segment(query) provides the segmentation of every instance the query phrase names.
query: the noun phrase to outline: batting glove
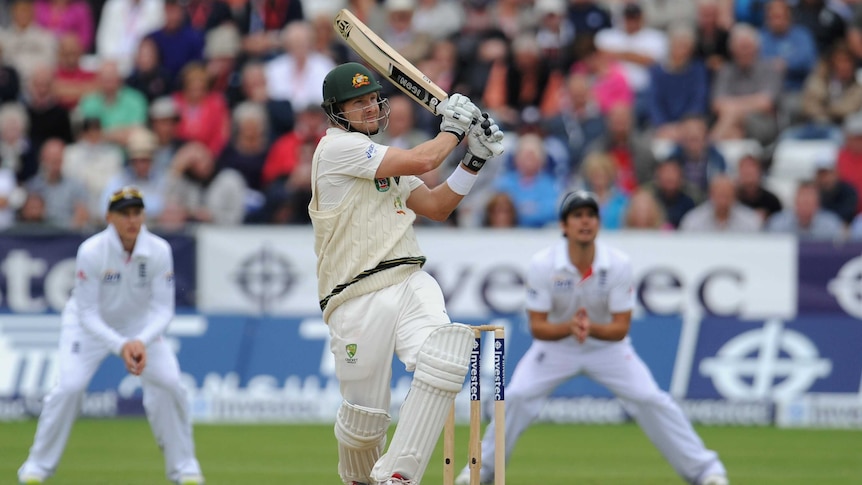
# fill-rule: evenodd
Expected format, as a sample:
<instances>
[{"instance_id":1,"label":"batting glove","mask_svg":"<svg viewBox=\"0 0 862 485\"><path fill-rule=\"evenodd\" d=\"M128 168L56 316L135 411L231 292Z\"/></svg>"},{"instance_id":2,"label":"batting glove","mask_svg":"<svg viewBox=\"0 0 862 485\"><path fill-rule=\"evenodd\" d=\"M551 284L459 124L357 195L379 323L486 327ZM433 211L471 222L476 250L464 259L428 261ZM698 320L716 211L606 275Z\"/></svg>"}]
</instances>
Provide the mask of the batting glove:
<instances>
[{"instance_id":1,"label":"batting glove","mask_svg":"<svg viewBox=\"0 0 862 485\"><path fill-rule=\"evenodd\" d=\"M503 140L504 134L494 120L486 113L482 113L482 121L474 126L470 130L468 136L468 150L462 162L467 168L473 171L479 171L488 159L501 155L504 151Z\"/></svg>"},{"instance_id":2,"label":"batting glove","mask_svg":"<svg viewBox=\"0 0 862 485\"><path fill-rule=\"evenodd\" d=\"M454 134L460 142L464 139L472 124L480 119L481 111L466 96L455 93L438 106L437 110L443 117L440 127L440 131Z\"/></svg>"}]
</instances>

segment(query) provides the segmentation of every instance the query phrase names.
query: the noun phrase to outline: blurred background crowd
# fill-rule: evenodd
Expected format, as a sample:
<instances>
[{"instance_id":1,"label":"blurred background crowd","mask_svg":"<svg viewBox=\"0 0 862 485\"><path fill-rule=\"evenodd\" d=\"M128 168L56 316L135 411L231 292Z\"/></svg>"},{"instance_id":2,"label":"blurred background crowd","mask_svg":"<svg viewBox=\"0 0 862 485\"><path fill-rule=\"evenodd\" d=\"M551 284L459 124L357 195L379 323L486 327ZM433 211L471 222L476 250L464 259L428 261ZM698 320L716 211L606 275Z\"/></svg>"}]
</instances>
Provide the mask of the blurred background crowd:
<instances>
[{"instance_id":1,"label":"blurred background crowd","mask_svg":"<svg viewBox=\"0 0 862 485\"><path fill-rule=\"evenodd\" d=\"M503 159L487 164L476 186L446 225L461 227L543 227L556 224L558 200L568 190L585 187L599 195L603 228L699 231L776 231L817 239L862 238L862 0L20 0L6 0L0 12L0 231L74 230L91 231L101 228L109 194L123 185L135 184L145 192L149 227L159 231L180 231L197 224L308 224L311 155L328 122L320 106L322 79L334 65L359 58L334 35L332 19L339 8L349 8L443 89L467 95L494 116L508 134ZM437 134L438 120L382 80L392 110L387 130L375 138L385 144L409 148ZM444 181L464 152L456 152L439 171L423 176L431 186Z\"/></svg>"}]
</instances>

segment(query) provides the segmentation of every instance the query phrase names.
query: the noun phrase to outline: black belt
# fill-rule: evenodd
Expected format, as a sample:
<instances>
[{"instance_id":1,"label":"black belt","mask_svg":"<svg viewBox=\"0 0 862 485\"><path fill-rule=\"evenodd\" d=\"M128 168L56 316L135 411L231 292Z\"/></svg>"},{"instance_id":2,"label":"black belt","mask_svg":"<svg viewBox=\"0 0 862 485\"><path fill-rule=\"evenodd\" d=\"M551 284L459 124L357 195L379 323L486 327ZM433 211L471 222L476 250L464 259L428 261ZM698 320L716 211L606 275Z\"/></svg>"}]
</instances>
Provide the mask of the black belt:
<instances>
[{"instance_id":1,"label":"black belt","mask_svg":"<svg viewBox=\"0 0 862 485\"><path fill-rule=\"evenodd\" d=\"M337 286L331 291L329 295L319 302L322 311L325 309L330 299L344 291L349 286L367 277L384 270L407 264L417 264L423 266L426 261L426 257L407 257L384 261L380 263L374 268L363 271L348 282Z\"/></svg>"}]
</instances>

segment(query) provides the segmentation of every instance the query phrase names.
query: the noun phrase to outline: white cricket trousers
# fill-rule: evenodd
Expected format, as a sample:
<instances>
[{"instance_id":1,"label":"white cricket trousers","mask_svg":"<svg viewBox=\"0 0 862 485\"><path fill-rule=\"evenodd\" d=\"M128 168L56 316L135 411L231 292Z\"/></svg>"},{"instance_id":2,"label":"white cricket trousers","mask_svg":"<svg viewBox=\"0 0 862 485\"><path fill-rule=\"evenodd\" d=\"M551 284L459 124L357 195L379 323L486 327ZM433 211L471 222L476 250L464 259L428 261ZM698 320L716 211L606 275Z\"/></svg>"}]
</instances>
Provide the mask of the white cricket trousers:
<instances>
[{"instance_id":1,"label":"white cricket trousers","mask_svg":"<svg viewBox=\"0 0 862 485\"><path fill-rule=\"evenodd\" d=\"M102 362L110 353L109 349L90 335L78 325L64 325L61 330L59 356L59 381L45 398L37 427L35 438L28 457L19 470L19 475L32 474L48 477L54 473L61 458L74 422L79 415L84 395L90 381ZM154 436L164 455L167 479L177 481L181 475L201 475L200 467L195 455L191 424L185 390L181 385L179 366L175 355L167 342L160 338L147 347L147 364L141 375L144 408Z\"/></svg>"},{"instance_id":2,"label":"white cricket trousers","mask_svg":"<svg viewBox=\"0 0 862 485\"><path fill-rule=\"evenodd\" d=\"M725 474L725 469L715 452L707 449L680 408L670 395L659 388L648 368L636 353L628 338L618 342L601 342L591 339L579 346L572 338L556 342L535 341L517 364L506 390L506 460L510 457L517 440L542 410L547 398L558 386L577 375L584 374L607 388L622 401L623 405L678 474L690 483L695 483L706 474ZM490 477L493 472L495 437L494 426L488 425L482 444L482 477Z\"/></svg>"}]
</instances>

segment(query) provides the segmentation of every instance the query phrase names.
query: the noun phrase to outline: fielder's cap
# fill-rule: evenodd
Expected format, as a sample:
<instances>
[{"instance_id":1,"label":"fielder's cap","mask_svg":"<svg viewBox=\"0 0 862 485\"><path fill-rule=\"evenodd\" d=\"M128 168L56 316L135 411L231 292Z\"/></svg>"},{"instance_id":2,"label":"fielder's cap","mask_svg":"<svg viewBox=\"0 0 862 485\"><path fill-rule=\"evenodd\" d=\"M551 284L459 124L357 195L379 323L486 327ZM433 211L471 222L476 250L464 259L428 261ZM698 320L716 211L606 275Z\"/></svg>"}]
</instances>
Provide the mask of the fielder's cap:
<instances>
[{"instance_id":1,"label":"fielder's cap","mask_svg":"<svg viewBox=\"0 0 862 485\"><path fill-rule=\"evenodd\" d=\"M598 216L599 212L599 206L596 194L585 190L579 190L569 193L565 196L560 206L560 220L563 221L575 210L579 208L586 207L592 208Z\"/></svg>"},{"instance_id":2,"label":"fielder's cap","mask_svg":"<svg viewBox=\"0 0 862 485\"><path fill-rule=\"evenodd\" d=\"M862 113L858 113L851 115L844 119L843 128L846 134L853 135L862 135Z\"/></svg>"},{"instance_id":3,"label":"fielder's cap","mask_svg":"<svg viewBox=\"0 0 862 485\"><path fill-rule=\"evenodd\" d=\"M638 17L642 15L642 9L640 5L636 2L632 2L625 5L623 9L623 16L626 18L631 18Z\"/></svg>"},{"instance_id":4,"label":"fielder's cap","mask_svg":"<svg viewBox=\"0 0 862 485\"><path fill-rule=\"evenodd\" d=\"M108 212L120 211L126 208L133 207L137 207L144 208L143 194L139 189L133 186L125 186L112 194L109 200Z\"/></svg>"}]
</instances>

